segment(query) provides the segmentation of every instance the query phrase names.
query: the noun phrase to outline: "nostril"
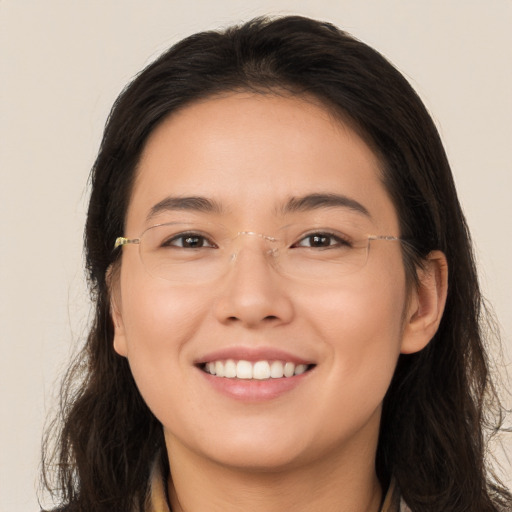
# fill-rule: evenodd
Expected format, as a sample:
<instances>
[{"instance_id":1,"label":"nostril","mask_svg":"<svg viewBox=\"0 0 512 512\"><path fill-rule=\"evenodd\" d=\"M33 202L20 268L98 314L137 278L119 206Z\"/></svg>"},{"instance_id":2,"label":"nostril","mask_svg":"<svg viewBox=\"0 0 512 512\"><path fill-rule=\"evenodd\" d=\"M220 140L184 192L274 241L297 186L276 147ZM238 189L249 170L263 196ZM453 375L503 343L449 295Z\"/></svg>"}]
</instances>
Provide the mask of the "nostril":
<instances>
[{"instance_id":1,"label":"nostril","mask_svg":"<svg viewBox=\"0 0 512 512\"><path fill-rule=\"evenodd\" d=\"M263 321L274 321L279 319L279 317L275 315L268 315L263 318ZM227 320L232 322L240 320L240 318L236 316L229 316L227 319Z\"/></svg>"}]
</instances>

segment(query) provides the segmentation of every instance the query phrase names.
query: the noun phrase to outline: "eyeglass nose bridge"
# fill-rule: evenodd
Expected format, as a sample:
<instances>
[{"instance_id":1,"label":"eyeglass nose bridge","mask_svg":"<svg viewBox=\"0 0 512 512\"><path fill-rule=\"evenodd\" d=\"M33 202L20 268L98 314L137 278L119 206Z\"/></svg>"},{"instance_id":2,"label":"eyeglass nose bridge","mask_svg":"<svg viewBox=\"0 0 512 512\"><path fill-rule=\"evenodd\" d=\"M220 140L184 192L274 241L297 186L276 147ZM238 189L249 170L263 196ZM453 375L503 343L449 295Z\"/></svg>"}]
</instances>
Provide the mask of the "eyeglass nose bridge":
<instances>
[{"instance_id":1,"label":"eyeglass nose bridge","mask_svg":"<svg viewBox=\"0 0 512 512\"><path fill-rule=\"evenodd\" d=\"M272 262L276 260L279 253L279 245L280 239L272 236L252 231L240 231L231 239L232 243L235 243L236 240L243 236L257 237L262 240L266 243L267 250L265 252L266 255L272 258ZM229 262L234 263L238 259L238 255L241 249L239 246L237 249L232 251L229 257Z\"/></svg>"}]
</instances>

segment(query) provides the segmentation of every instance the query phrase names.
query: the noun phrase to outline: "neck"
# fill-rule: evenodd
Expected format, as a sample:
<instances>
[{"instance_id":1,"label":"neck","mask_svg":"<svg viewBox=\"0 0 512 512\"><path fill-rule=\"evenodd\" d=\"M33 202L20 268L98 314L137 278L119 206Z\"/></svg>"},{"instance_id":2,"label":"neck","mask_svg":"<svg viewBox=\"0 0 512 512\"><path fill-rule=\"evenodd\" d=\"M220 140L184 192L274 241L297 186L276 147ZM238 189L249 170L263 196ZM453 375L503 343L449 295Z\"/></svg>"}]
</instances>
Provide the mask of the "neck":
<instances>
[{"instance_id":1,"label":"neck","mask_svg":"<svg viewBox=\"0 0 512 512\"><path fill-rule=\"evenodd\" d=\"M382 491L375 472L374 464L375 448L359 447L353 454L332 452L312 462L266 471L228 467L200 457L183 446L167 439L170 456L171 478L169 484L169 495L173 512L233 512L243 510L247 512L281 512L288 509L297 512L311 512L321 510L325 512L378 512L382 498Z\"/></svg>"}]
</instances>

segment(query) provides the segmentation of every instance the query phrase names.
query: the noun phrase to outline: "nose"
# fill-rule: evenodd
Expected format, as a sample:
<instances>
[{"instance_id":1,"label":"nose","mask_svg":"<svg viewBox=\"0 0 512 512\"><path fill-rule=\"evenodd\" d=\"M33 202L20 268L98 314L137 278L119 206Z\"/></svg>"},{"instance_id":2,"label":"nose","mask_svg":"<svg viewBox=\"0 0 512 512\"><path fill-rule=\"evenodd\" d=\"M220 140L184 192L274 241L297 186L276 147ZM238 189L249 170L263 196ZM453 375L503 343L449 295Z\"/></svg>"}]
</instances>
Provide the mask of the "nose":
<instances>
[{"instance_id":1,"label":"nose","mask_svg":"<svg viewBox=\"0 0 512 512\"><path fill-rule=\"evenodd\" d=\"M289 294L285 279L276 272L267 253L260 243L247 244L235 253L228 272L223 278L215 307L216 318L223 324L238 324L250 328L256 328L269 325L282 325L290 322L294 315L293 303Z\"/></svg>"}]
</instances>

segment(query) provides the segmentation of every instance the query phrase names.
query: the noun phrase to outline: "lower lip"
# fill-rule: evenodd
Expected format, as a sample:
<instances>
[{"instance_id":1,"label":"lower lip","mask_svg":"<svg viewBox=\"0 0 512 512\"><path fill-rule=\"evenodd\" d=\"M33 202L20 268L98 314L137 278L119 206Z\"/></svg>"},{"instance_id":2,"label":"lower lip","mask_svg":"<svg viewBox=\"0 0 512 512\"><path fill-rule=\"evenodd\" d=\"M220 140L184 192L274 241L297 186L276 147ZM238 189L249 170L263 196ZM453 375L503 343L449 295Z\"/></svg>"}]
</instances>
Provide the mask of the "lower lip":
<instances>
[{"instance_id":1,"label":"lower lip","mask_svg":"<svg viewBox=\"0 0 512 512\"><path fill-rule=\"evenodd\" d=\"M231 398L242 401L251 402L255 402L273 400L294 389L308 377L312 370L307 371L299 375L274 379L272 378L264 380L228 378L214 376L201 370L199 370L208 383L217 391Z\"/></svg>"}]
</instances>

